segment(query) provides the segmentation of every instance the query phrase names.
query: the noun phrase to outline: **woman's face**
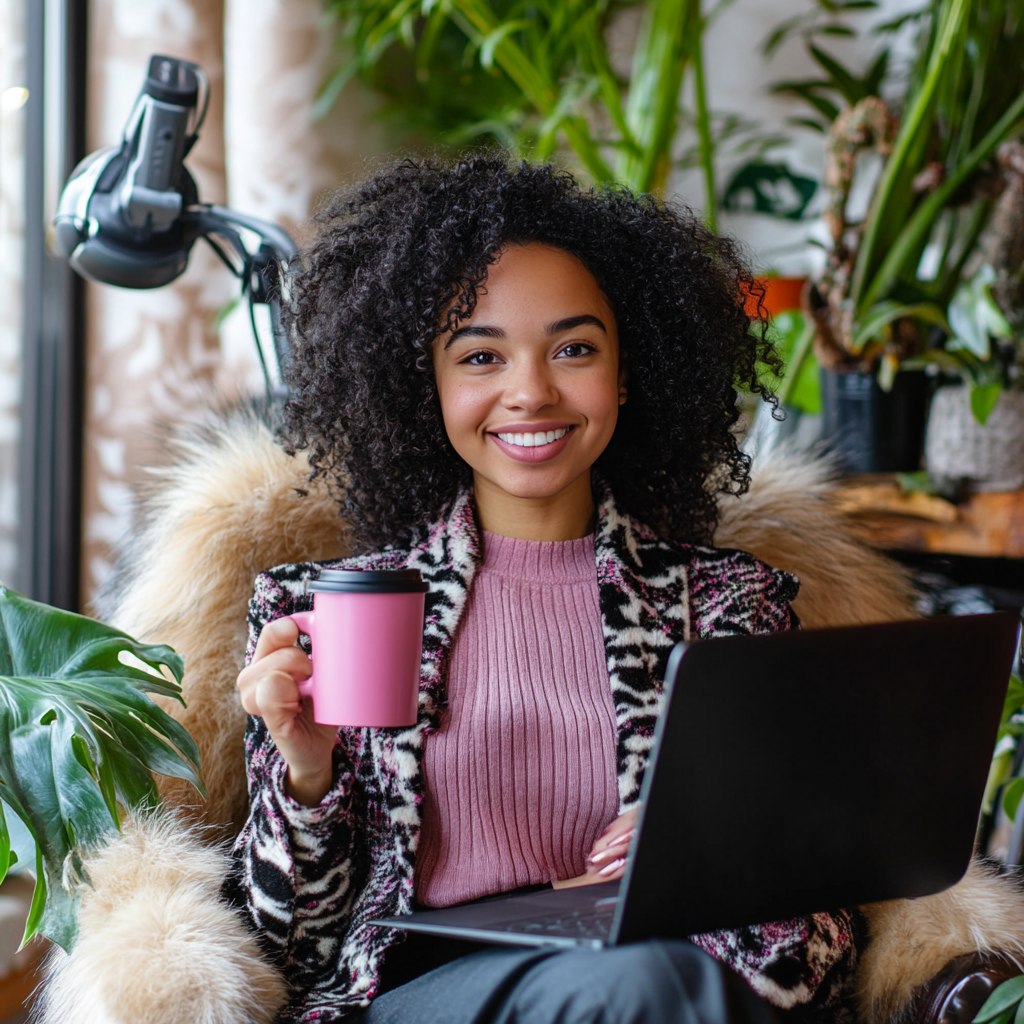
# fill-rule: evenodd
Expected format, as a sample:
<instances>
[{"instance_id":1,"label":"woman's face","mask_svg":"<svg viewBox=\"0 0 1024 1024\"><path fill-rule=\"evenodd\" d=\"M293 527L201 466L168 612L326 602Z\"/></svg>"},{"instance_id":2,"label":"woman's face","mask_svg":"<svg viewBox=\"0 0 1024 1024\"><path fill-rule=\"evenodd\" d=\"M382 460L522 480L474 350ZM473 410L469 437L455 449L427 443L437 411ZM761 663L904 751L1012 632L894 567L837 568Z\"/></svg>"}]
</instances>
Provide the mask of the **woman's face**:
<instances>
[{"instance_id":1,"label":"woman's face","mask_svg":"<svg viewBox=\"0 0 1024 1024\"><path fill-rule=\"evenodd\" d=\"M535 499L554 498L581 480L608 444L615 429L619 406L624 399L616 322L608 300L589 271L576 258L559 249L534 243L506 248L489 272L472 316L435 340L433 358L445 426L453 447L474 471L478 493L482 480L510 497Z\"/></svg>"}]
</instances>

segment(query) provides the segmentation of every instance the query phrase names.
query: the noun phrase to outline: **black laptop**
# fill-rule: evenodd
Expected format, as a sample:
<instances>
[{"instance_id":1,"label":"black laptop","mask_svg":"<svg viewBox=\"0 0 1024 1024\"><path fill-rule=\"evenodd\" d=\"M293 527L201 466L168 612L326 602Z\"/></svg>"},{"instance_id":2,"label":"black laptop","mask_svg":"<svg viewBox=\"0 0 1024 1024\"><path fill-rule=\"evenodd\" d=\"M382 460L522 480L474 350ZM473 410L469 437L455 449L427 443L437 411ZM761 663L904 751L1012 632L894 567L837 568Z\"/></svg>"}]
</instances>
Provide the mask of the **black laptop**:
<instances>
[{"instance_id":1,"label":"black laptop","mask_svg":"<svg viewBox=\"0 0 1024 1024\"><path fill-rule=\"evenodd\" d=\"M749 637L732 637L676 645L665 674L667 696L642 790L640 815L622 881L515 895L371 922L410 931L502 944L600 947L655 937L672 938L944 890L962 878L971 857L982 799L1017 640L1018 616L1005 613Z\"/></svg>"}]
</instances>

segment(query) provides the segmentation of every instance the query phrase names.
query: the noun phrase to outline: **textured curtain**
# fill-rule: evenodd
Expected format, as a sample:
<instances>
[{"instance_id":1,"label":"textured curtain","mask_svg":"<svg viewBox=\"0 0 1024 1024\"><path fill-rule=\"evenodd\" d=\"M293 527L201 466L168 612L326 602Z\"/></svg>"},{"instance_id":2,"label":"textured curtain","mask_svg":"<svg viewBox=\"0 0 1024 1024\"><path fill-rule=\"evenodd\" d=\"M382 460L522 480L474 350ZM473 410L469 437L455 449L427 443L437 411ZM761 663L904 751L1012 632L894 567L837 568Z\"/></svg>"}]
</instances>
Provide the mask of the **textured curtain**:
<instances>
[{"instance_id":1,"label":"textured curtain","mask_svg":"<svg viewBox=\"0 0 1024 1024\"><path fill-rule=\"evenodd\" d=\"M322 19L322 0L92 0L90 7L89 149L116 143L140 87L150 54L161 53L198 62L211 79L210 109L198 143L186 162L198 182L201 201L224 203L239 211L279 223L301 240L305 222L326 190L363 172L365 159L380 151L356 89L351 89L330 117L314 126L309 112L324 75L330 40ZM87 301L88 367L85 449L83 602L86 606L109 572L132 522L132 489L161 458L161 439L174 427L201 420L205 412L263 388L246 309L232 306L239 285L204 243L196 243L187 272L171 286L142 292L90 284Z\"/></svg>"},{"instance_id":2,"label":"textured curtain","mask_svg":"<svg viewBox=\"0 0 1024 1024\"><path fill-rule=\"evenodd\" d=\"M0 582L10 582L14 576L17 557L17 466L20 366L22 335L22 294L24 275L24 175L25 80L24 51L25 33L23 0L0 0Z\"/></svg>"}]
</instances>

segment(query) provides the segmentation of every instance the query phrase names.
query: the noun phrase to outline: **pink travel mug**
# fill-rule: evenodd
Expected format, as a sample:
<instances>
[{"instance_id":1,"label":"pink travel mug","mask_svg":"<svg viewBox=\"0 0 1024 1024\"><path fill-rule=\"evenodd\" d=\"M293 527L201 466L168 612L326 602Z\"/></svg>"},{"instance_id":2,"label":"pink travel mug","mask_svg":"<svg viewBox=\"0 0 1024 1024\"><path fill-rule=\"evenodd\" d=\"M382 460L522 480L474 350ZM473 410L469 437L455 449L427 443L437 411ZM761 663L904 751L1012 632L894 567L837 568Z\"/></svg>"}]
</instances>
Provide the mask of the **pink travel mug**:
<instances>
[{"instance_id":1,"label":"pink travel mug","mask_svg":"<svg viewBox=\"0 0 1024 1024\"><path fill-rule=\"evenodd\" d=\"M288 615L311 639L314 670L309 679L298 684L301 695L312 697L314 721L335 726L382 727L410 726L416 723L424 616L424 596L429 588L417 570L322 570L319 578L308 585L314 596L314 611Z\"/></svg>"}]
</instances>

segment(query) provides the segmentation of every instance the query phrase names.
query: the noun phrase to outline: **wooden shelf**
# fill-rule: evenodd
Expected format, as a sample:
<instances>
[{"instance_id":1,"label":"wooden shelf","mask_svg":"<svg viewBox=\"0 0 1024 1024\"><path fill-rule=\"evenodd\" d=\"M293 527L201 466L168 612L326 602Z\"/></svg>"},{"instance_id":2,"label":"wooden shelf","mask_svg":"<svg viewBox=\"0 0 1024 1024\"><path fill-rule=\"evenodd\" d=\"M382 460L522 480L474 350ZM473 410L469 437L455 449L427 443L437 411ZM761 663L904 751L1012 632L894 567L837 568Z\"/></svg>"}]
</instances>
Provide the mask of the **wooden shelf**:
<instances>
[{"instance_id":1,"label":"wooden shelf","mask_svg":"<svg viewBox=\"0 0 1024 1024\"><path fill-rule=\"evenodd\" d=\"M29 1000L40 980L38 970L47 946L41 942L34 942L19 955L11 972L0 978L0 1024L26 1011L30 1005Z\"/></svg>"},{"instance_id":2,"label":"wooden shelf","mask_svg":"<svg viewBox=\"0 0 1024 1024\"><path fill-rule=\"evenodd\" d=\"M1024 491L979 493L959 504L921 494L902 494L893 475L851 478L839 486L838 493L841 505L852 517L867 541L880 548L987 557L1024 558Z\"/></svg>"}]
</instances>

